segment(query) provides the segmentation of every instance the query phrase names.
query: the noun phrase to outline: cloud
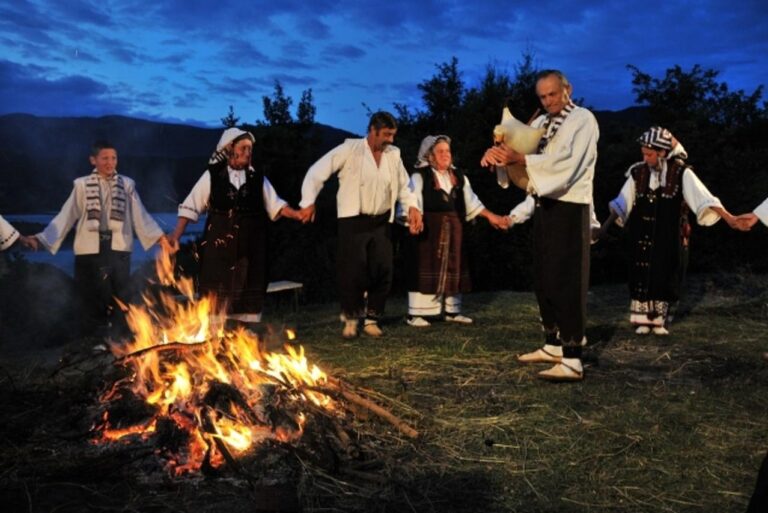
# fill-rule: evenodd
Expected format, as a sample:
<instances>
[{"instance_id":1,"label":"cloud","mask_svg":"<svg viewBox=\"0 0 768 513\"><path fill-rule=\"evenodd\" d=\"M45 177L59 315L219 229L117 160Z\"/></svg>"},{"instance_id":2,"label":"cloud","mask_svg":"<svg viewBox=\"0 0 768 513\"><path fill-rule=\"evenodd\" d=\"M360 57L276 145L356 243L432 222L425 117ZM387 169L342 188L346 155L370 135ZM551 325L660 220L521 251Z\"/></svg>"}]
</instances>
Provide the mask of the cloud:
<instances>
[{"instance_id":1,"label":"cloud","mask_svg":"<svg viewBox=\"0 0 768 513\"><path fill-rule=\"evenodd\" d=\"M350 44L333 44L327 46L323 49L322 53L325 58L330 60L347 59L359 59L366 56L366 52L357 46Z\"/></svg>"},{"instance_id":2,"label":"cloud","mask_svg":"<svg viewBox=\"0 0 768 513\"><path fill-rule=\"evenodd\" d=\"M331 31L328 25L319 20L315 17L309 18L300 18L297 24L297 27L302 35L315 39L327 39L331 36Z\"/></svg>"},{"instance_id":3,"label":"cloud","mask_svg":"<svg viewBox=\"0 0 768 513\"><path fill-rule=\"evenodd\" d=\"M282 56L274 57L266 53L250 42L235 38L227 38L222 41L222 47L218 54L218 58L228 66L232 66L243 69L250 69L254 68L267 69L273 68L286 69L309 69L315 67L302 60L297 59L290 56L286 57ZM269 50L266 46L264 50Z\"/></svg>"},{"instance_id":4,"label":"cloud","mask_svg":"<svg viewBox=\"0 0 768 513\"><path fill-rule=\"evenodd\" d=\"M130 106L128 102L112 97L107 86L90 78L76 75L53 79L44 78L51 70L37 66L25 66L0 59L0 113L8 113L19 112L50 116L97 115L123 113L129 110Z\"/></svg>"}]
</instances>

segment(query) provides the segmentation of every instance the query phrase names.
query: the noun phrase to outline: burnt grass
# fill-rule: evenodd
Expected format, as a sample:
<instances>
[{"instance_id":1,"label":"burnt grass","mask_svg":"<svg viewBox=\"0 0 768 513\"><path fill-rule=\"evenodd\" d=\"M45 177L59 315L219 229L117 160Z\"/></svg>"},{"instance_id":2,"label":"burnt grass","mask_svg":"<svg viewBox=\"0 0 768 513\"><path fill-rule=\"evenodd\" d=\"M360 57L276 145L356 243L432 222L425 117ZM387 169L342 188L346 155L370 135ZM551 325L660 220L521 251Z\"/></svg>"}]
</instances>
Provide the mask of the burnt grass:
<instances>
[{"instance_id":1,"label":"burnt grass","mask_svg":"<svg viewBox=\"0 0 768 513\"><path fill-rule=\"evenodd\" d=\"M405 299L393 297L383 324L387 337L343 340L336 305L302 305L300 313L278 304L266 315L276 328L294 327L311 360L330 374L354 384L419 431L420 438L411 440L375 418L362 415L353 419L359 452L343 455L326 443L325 425L310 422L303 442L297 447L274 444L261 447L242 461L240 470L225 467L219 473L171 478L162 469L156 447L140 442L99 446L90 443L97 392L118 376L109 356L90 351L99 339L78 339L59 346L48 340L0 349L0 502L4 511L44 512L107 511L252 512L257 511L488 512L716 512L745 510L761 462L768 448L768 366L759 356L768 349L768 277L749 274L691 276L668 337L636 336L626 320L627 297L624 285L592 287L589 298L588 346L585 351L586 380L575 384L549 384L536 379L537 366L518 366L515 355L537 347L541 341L534 298L529 292L476 293L465 296L465 313L476 320L471 327L436 321L430 328L414 328L404 324Z\"/></svg>"}]
</instances>

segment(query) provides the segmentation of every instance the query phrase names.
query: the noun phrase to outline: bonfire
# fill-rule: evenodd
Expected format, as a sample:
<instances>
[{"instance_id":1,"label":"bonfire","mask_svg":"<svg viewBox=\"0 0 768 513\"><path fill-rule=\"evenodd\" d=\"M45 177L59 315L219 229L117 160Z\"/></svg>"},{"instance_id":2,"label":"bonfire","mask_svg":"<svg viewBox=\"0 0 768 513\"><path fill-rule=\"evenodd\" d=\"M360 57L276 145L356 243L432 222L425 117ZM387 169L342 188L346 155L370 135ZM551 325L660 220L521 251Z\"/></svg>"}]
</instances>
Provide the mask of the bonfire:
<instances>
[{"instance_id":1,"label":"bonfire","mask_svg":"<svg viewBox=\"0 0 768 513\"><path fill-rule=\"evenodd\" d=\"M267 340L244 328L224 329L222 306L211 296L196 298L192 279L174 274L174 257L163 247L156 260L157 286L145 292L140 305L123 305L133 340L110 344L116 365L123 369L122 376L109 384L100 396L94 441L98 444L135 443L150 444L168 472L176 476L192 473L213 474L228 466L236 471L241 468L239 461L265 445L298 445L309 421L323 428L323 437L332 440L335 447L345 454L354 454L354 434L350 427L349 417L362 408L388 421L404 434L416 438L417 432L401 420L345 383L328 375L308 360L303 347L295 345L295 332L286 329L278 335L284 343L282 351L267 351Z\"/></svg>"}]
</instances>

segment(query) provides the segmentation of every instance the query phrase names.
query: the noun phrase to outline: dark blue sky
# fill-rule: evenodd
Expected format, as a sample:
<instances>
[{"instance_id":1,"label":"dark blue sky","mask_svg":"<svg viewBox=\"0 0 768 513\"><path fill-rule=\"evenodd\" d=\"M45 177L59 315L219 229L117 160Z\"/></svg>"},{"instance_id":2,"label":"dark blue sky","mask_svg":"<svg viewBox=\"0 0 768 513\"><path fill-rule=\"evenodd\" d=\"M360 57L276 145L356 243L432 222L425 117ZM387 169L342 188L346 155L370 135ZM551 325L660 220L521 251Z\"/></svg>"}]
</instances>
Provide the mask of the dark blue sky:
<instances>
[{"instance_id":1,"label":"dark blue sky","mask_svg":"<svg viewBox=\"0 0 768 513\"><path fill-rule=\"evenodd\" d=\"M629 63L658 78L674 64L688 70L695 64L718 70L731 89L752 92L761 84L768 84L768 2L755 0L585 1L544 0L520 2L450 0L438 1L396 0L370 2L362 0L201 1L75 0L4 0L0 5L0 114L18 112L55 116L92 116L116 114L218 127L230 104L243 122L262 119L262 95L271 95L276 78L297 104L303 90L312 87L319 122L361 133L367 123L364 103L374 109L391 109L394 101L421 108L418 83L433 76L436 65L457 57L466 85L474 86L489 64L512 74L524 51L533 53L538 68L561 68L575 85L575 95L599 110L618 110L632 105L631 74L625 67Z\"/></svg>"}]
</instances>

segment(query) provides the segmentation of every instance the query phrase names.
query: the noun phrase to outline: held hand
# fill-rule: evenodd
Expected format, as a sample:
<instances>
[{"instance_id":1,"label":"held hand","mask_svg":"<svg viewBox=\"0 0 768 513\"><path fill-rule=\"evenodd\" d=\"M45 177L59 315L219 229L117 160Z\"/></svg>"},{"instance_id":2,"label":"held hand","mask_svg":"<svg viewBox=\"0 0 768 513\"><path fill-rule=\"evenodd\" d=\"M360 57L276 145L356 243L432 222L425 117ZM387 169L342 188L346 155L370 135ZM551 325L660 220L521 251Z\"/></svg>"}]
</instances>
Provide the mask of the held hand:
<instances>
[{"instance_id":1,"label":"held hand","mask_svg":"<svg viewBox=\"0 0 768 513\"><path fill-rule=\"evenodd\" d=\"M423 221L421 212L415 207L410 207L408 213L408 223L409 231L413 236L423 231Z\"/></svg>"},{"instance_id":2,"label":"held hand","mask_svg":"<svg viewBox=\"0 0 768 513\"><path fill-rule=\"evenodd\" d=\"M297 220L301 221L304 224L314 222L316 213L315 206L316 205L312 204L299 210Z\"/></svg>"},{"instance_id":3,"label":"held hand","mask_svg":"<svg viewBox=\"0 0 768 513\"><path fill-rule=\"evenodd\" d=\"M500 216L496 214L490 213L487 218L490 225L498 230L502 230L506 231L510 226L510 221L509 217L505 216Z\"/></svg>"},{"instance_id":4,"label":"held hand","mask_svg":"<svg viewBox=\"0 0 768 513\"><path fill-rule=\"evenodd\" d=\"M731 214L727 211L722 211L721 216L726 223L733 229L740 230L738 221L736 217Z\"/></svg>"},{"instance_id":5,"label":"held hand","mask_svg":"<svg viewBox=\"0 0 768 513\"><path fill-rule=\"evenodd\" d=\"M163 236L158 241L164 252L165 250L168 254L173 255L179 251L180 247L179 240L175 233L171 233Z\"/></svg>"},{"instance_id":6,"label":"held hand","mask_svg":"<svg viewBox=\"0 0 768 513\"><path fill-rule=\"evenodd\" d=\"M747 213L735 217L735 228L741 231L748 231L756 224L759 219L754 213Z\"/></svg>"},{"instance_id":7,"label":"held hand","mask_svg":"<svg viewBox=\"0 0 768 513\"><path fill-rule=\"evenodd\" d=\"M19 240L22 246L33 251L37 251L40 244L38 240L35 236L28 236L20 235Z\"/></svg>"},{"instance_id":8,"label":"held hand","mask_svg":"<svg viewBox=\"0 0 768 513\"><path fill-rule=\"evenodd\" d=\"M298 221L302 221L301 215L300 211L294 209L287 205L282 208L280 212L280 216Z\"/></svg>"}]
</instances>

